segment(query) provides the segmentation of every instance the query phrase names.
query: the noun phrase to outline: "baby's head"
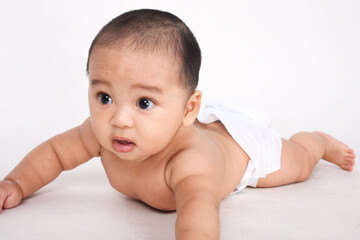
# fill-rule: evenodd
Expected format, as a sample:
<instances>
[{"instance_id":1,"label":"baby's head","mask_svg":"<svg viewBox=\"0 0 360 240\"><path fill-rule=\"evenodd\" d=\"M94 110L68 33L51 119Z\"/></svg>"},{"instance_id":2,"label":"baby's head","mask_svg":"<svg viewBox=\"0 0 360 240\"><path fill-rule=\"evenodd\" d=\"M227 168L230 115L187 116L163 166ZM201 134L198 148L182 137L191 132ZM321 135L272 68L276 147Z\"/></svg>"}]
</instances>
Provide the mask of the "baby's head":
<instances>
[{"instance_id":1,"label":"baby's head","mask_svg":"<svg viewBox=\"0 0 360 240\"><path fill-rule=\"evenodd\" d=\"M102 146L123 159L140 161L159 153L164 149L172 149L169 144L179 147L179 142L183 142L184 131L189 131L199 110L201 99L201 93L195 90L197 86L201 59L201 53L197 41L187 26L177 17L169 13L153 10L136 10L121 15L110 22L101 30L94 40L89 51L87 69L89 76L89 95L90 117L94 133Z\"/></svg>"},{"instance_id":2,"label":"baby's head","mask_svg":"<svg viewBox=\"0 0 360 240\"><path fill-rule=\"evenodd\" d=\"M190 94L194 92L198 84L199 73L201 62L201 50L192 32L181 19L170 13L157 10L141 9L127 12L115 18L102 28L93 41L89 51L87 66L87 72L89 72L89 61L93 53L97 50L103 48L111 48L115 49L126 48L132 48L134 52L156 53L160 53L172 60L179 73L179 85L187 89Z\"/></svg>"}]
</instances>

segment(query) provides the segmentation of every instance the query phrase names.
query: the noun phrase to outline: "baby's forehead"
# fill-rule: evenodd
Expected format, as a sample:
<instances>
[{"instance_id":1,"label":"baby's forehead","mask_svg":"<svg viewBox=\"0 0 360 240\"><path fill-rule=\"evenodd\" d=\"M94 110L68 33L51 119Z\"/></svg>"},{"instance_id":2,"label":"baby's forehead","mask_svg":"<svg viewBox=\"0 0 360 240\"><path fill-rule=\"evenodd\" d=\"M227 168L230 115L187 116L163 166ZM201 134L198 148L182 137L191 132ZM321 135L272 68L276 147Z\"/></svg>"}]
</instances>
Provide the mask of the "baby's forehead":
<instances>
[{"instance_id":1,"label":"baby's forehead","mask_svg":"<svg viewBox=\"0 0 360 240\"><path fill-rule=\"evenodd\" d=\"M169 46L165 44L163 46L161 45L152 46L151 44L144 44L142 45L138 44L131 39L120 39L115 42L106 44L100 44L99 46L95 46L91 53L90 58L95 54L101 53L104 49L107 51L111 51L119 53L125 50L127 53L131 53L135 55L144 55L156 57L160 57L171 63L178 68L182 66L182 62L181 58L178 53Z\"/></svg>"},{"instance_id":2,"label":"baby's forehead","mask_svg":"<svg viewBox=\"0 0 360 240\"><path fill-rule=\"evenodd\" d=\"M166 51L161 51L158 49L151 51L148 49L136 49L130 45L122 45L120 48L118 44L117 46L98 47L93 50L89 60L89 77L92 78L106 73L107 69L111 70L107 67L112 66L111 69L115 69L113 67L120 69L124 65L133 69L132 73L141 73L141 76L146 76L151 77L148 79L156 79L157 75L162 76L168 76L161 79L166 79L167 86L171 86L175 85L178 87L184 87L182 78L184 75L181 71L181 67L176 58Z\"/></svg>"},{"instance_id":3,"label":"baby's forehead","mask_svg":"<svg viewBox=\"0 0 360 240\"><path fill-rule=\"evenodd\" d=\"M135 45L131 44L122 44L120 45L116 45L104 46L96 47L93 51L90 57L90 61L93 56L100 54L105 51L107 52L111 52L115 54L120 54L125 52L129 56L142 56L145 58L162 59L164 62L171 63L166 66L170 67L173 72L178 72L181 76L182 66L182 62L179 56L175 53L168 50L164 45L164 48L158 48L154 49L150 48L141 48Z\"/></svg>"}]
</instances>

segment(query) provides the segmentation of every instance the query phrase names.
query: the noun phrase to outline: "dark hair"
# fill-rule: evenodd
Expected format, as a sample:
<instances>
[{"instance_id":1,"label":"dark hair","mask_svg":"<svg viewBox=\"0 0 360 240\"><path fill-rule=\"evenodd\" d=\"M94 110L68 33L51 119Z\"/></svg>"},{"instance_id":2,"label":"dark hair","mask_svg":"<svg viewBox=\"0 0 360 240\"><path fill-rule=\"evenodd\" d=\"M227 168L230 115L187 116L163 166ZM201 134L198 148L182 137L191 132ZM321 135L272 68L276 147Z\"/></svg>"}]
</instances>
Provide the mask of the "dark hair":
<instances>
[{"instance_id":1,"label":"dark hair","mask_svg":"<svg viewBox=\"0 0 360 240\"><path fill-rule=\"evenodd\" d=\"M125 40L130 42L133 46L135 51L139 50L146 51L162 51L173 57L179 63L180 73L181 85L193 92L197 87L201 62L201 51L196 39L191 31L181 19L170 13L157 10L145 9L140 9L127 12L115 18L102 28L93 41L89 50L87 66L87 73L89 69L89 60L92 52L99 47L121 47L125 44Z\"/></svg>"}]
</instances>

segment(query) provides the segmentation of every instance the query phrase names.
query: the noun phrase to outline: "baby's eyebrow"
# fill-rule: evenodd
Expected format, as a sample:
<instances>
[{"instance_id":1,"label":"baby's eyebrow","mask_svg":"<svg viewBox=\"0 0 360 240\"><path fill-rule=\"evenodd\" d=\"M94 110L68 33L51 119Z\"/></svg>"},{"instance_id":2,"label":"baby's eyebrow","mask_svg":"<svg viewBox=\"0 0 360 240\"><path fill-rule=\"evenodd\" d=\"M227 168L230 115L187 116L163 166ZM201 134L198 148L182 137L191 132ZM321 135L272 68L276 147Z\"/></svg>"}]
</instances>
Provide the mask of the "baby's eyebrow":
<instances>
[{"instance_id":1,"label":"baby's eyebrow","mask_svg":"<svg viewBox=\"0 0 360 240\"><path fill-rule=\"evenodd\" d=\"M91 82L91 86L99 85L103 84L109 86L111 85L109 82L101 80L96 79L92 79Z\"/></svg>"},{"instance_id":2,"label":"baby's eyebrow","mask_svg":"<svg viewBox=\"0 0 360 240\"><path fill-rule=\"evenodd\" d=\"M146 85L142 84L135 84L130 87L132 88L139 89L143 89L148 91L153 92L160 94L163 92L162 89L158 88L160 87Z\"/></svg>"}]
</instances>

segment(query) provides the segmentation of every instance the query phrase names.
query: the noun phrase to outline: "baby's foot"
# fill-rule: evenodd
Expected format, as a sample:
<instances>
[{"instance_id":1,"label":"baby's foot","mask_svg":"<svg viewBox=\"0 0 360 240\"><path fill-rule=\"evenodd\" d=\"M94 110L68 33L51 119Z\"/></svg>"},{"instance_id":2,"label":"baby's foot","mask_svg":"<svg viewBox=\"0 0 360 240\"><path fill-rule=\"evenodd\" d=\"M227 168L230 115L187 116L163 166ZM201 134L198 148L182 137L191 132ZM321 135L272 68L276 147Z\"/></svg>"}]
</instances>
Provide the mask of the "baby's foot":
<instances>
[{"instance_id":1,"label":"baby's foot","mask_svg":"<svg viewBox=\"0 0 360 240\"><path fill-rule=\"evenodd\" d=\"M325 152L322 158L328 161L337 165L343 169L348 171L352 171L355 164L355 157L354 150L350 148L345 144L332 137L325 133L317 131L315 133L322 137L324 141L326 147Z\"/></svg>"}]
</instances>

